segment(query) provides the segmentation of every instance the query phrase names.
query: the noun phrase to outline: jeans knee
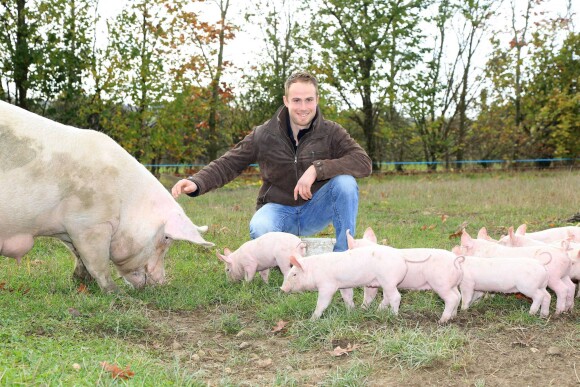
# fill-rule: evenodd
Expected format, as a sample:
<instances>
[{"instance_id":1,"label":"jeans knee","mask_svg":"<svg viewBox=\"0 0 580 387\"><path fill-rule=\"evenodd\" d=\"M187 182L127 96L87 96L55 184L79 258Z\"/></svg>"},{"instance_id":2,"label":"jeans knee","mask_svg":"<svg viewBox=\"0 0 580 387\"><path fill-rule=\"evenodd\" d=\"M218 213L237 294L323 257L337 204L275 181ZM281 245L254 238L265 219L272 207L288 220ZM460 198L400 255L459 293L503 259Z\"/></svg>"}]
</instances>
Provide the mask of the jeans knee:
<instances>
[{"instance_id":1,"label":"jeans knee","mask_svg":"<svg viewBox=\"0 0 580 387\"><path fill-rule=\"evenodd\" d=\"M250 238L255 239L269 232L278 231L275 225L270 222L266 222L262 219L258 219L252 218L249 225L250 233Z\"/></svg>"},{"instance_id":2,"label":"jeans knee","mask_svg":"<svg viewBox=\"0 0 580 387\"><path fill-rule=\"evenodd\" d=\"M358 186L356 180L353 176L347 175L338 175L331 179L333 182L333 190L338 193L349 196L358 196Z\"/></svg>"}]
</instances>

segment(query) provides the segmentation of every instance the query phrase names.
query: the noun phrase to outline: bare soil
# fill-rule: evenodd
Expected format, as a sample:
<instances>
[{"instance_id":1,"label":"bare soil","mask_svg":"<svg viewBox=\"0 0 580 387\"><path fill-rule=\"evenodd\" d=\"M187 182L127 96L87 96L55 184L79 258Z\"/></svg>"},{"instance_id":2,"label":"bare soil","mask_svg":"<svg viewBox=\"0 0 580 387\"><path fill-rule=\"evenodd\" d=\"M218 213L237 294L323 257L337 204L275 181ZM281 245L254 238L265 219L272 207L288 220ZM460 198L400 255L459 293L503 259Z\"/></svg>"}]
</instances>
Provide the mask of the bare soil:
<instances>
[{"instance_id":1,"label":"bare soil","mask_svg":"<svg viewBox=\"0 0 580 387\"><path fill-rule=\"evenodd\" d=\"M172 312L151 310L149 318L171 330L169 335L157 336L152 332L147 344L166 354L166 358L179 359L180 365L210 386L229 385L251 386L292 385L307 386L328 385L339 369L344 371L361 362L370 366L371 373L348 385L390 386L580 386L580 333L578 329L579 310L562 316L552 317L546 325L517 326L517 324L498 323L496 317L491 322L483 315L461 312L451 323L468 337L466 344L451 358L423 368L415 369L405 368L392 359L377 357L370 345L355 343L358 347L351 353L338 357L331 355L335 346L347 347L347 341L330 343L325 347L305 352L298 351L291 344L293 337L285 330L275 333L264 327L253 316L242 316L244 327L238 334L223 334L211 323L223 311L216 311ZM428 328L437 329L436 317L413 316L413 323Z\"/></svg>"}]
</instances>

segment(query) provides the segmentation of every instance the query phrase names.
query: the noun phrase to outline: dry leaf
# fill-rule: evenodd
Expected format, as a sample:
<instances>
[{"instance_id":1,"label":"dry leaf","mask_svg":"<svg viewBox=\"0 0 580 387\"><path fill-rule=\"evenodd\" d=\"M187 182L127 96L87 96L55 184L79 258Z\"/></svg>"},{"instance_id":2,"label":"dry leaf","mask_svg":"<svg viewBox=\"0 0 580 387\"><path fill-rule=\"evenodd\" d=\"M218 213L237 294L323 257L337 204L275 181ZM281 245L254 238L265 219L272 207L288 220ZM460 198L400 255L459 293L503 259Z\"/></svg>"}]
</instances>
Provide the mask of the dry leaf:
<instances>
[{"instance_id":1,"label":"dry leaf","mask_svg":"<svg viewBox=\"0 0 580 387\"><path fill-rule=\"evenodd\" d=\"M279 320L277 324L271 331L272 333L276 333L282 331L288 323L288 322L281 320Z\"/></svg>"},{"instance_id":2,"label":"dry leaf","mask_svg":"<svg viewBox=\"0 0 580 387\"><path fill-rule=\"evenodd\" d=\"M445 214L444 213L441 217L442 222L445 223L448 218L448 215Z\"/></svg>"},{"instance_id":3,"label":"dry leaf","mask_svg":"<svg viewBox=\"0 0 580 387\"><path fill-rule=\"evenodd\" d=\"M433 225L433 224L429 226L430 231L431 230L435 228L436 226L437 225Z\"/></svg>"},{"instance_id":4,"label":"dry leaf","mask_svg":"<svg viewBox=\"0 0 580 387\"><path fill-rule=\"evenodd\" d=\"M461 230L457 232L449 235L449 238L450 240L456 238L460 238L463 233L463 230Z\"/></svg>"},{"instance_id":5,"label":"dry leaf","mask_svg":"<svg viewBox=\"0 0 580 387\"><path fill-rule=\"evenodd\" d=\"M78 294L79 293L83 293L84 294L88 293L88 289L86 285L85 284L81 283L77 289Z\"/></svg>"},{"instance_id":6,"label":"dry leaf","mask_svg":"<svg viewBox=\"0 0 580 387\"><path fill-rule=\"evenodd\" d=\"M344 347L344 349L339 346L337 346L334 350L329 352L333 356L337 357L348 354L348 353L353 351L359 347L358 345L352 345L349 343L345 349Z\"/></svg>"},{"instance_id":7,"label":"dry leaf","mask_svg":"<svg viewBox=\"0 0 580 387\"><path fill-rule=\"evenodd\" d=\"M82 369L81 368L80 364L76 363L73 363L72 368L78 371L78 370Z\"/></svg>"},{"instance_id":8,"label":"dry leaf","mask_svg":"<svg viewBox=\"0 0 580 387\"><path fill-rule=\"evenodd\" d=\"M78 317L80 316L80 312L76 309L71 307L72 308L68 308L69 313L74 317Z\"/></svg>"},{"instance_id":9,"label":"dry leaf","mask_svg":"<svg viewBox=\"0 0 580 387\"><path fill-rule=\"evenodd\" d=\"M124 369L122 369L116 365L110 364L104 361L100 363L104 370L111 373L114 379L119 378L126 380L134 376L134 372L130 371L130 367L128 366Z\"/></svg>"},{"instance_id":10,"label":"dry leaf","mask_svg":"<svg viewBox=\"0 0 580 387\"><path fill-rule=\"evenodd\" d=\"M426 230L427 228L426 224L425 226L424 224L421 228L422 231Z\"/></svg>"}]
</instances>

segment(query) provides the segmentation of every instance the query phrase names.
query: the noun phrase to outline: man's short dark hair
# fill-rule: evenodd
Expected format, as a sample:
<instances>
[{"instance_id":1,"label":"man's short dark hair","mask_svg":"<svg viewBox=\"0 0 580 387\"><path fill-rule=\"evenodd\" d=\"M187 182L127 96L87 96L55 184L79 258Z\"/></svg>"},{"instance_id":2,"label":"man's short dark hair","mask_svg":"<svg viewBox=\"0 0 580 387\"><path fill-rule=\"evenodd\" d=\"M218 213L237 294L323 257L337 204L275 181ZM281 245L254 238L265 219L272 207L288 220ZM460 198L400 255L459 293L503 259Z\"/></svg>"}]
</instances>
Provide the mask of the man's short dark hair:
<instances>
[{"instance_id":1,"label":"man's short dark hair","mask_svg":"<svg viewBox=\"0 0 580 387\"><path fill-rule=\"evenodd\" d=\"M309 83L313 84L315 88L316 94L318 97L318 82L316 78L311 74L305 71L299 71L294 73L288 77L285 83L285 95L288 96L289 88L293 83L300 82Z\"/></svg>"}]
</instances>

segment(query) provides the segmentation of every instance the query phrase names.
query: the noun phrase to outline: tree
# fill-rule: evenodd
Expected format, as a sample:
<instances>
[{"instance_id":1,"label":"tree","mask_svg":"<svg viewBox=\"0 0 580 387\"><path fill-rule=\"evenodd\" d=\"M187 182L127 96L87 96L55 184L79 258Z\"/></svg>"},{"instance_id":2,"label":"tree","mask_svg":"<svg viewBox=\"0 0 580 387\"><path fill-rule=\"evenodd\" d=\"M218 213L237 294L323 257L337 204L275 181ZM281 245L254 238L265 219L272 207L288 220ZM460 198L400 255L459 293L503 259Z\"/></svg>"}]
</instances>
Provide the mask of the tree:
<instances>
[{"instance_id":1,"label":"tree","mask_svg":"<svg viewBox=\"0 0 580 387\"><path fill-rule=\"evenodd\" d=\"M523 23L519 23L517 4L515 0L510 0L511 13L509 46L505 48L501 46L501 41L497 36L491 39L493 47L492 55L487 64L487 73L494 86L492 98L500 100L510 99L512 121L505 123L503 130L509 132L513 145L510 154L506 156L512 160L519 158L530 129L523 126L524 117L521 109L523 84L526 78L524 61L527 50L532 12L535 3L539 4L543 0L526 0L524 11L522 15Z\"/></svg>"},{"instance_id":2,"label":"tree","mask_svg":"<svg viewBox=\"0 0 580 387\"><path fill-rule=\"evenodd\" d=\"M40 46L38 42L42 41L37 28L41 23L41 17L33 1L21 0L0 0L0 60L2 60L1 73L6 79L7 89L3 90L4 98L25 109L29 108L28 92L31 87L30 75L31 71L31 66L35 63ZM14 83L14 93L10 92L9 83Z\"/></svg>"},{"instance_id":3,"label":"tree","mask_svg":"<svg viewBox=\"0 0 580 387\"><path fill-rule=\"evenodd\" d=\"M561 48L557 47L558 41L556 37L563 27L570 23L569 19L559 18L545 23L545 27L535 33L531 42L532 50L530 61L531 80L523 87L522 108L524 119L524 125L529 128L529 138L527 142L527 149L534 157L545 158L559 157L576 159L580 154L580 142L576 140L580 137L580 96L577 83L580 79L580 69L577 59L580 55L580 34L569 32L561 44Z\"/></svg>"},{"instance_id":4,"label":"tree","mask_svg":"<svg viewBox=\"0 0 580 387\"><path fill-rule=\"evenodd\" d=\"M228 131L218 130L222 125L221 120L228 102L231 97L230 87L222 81L223 73L230 64L224 58L224 48L228 41L234 38L235 26L228 22L228 14L230 7L230 0L216 0L212 2L217 6L219 15L216 24L212 24L199 18L199 13L188 9L188 1L173 2L170 11L174 15L171 29L173 38L172 47L186 53L184 57L177 62L175 68L175 80L186 93L193 88L207 88L208 93L196 93L197 97L206 99L205 105L208 111L203 115L203 120L195 125L197 136L203 143L203 155L207 162L217 158L219 151L230 144L226 140Z\"/></svg>"},{"instance_id":5,"label":"tree","mask_svg":"<svg viewBox=\"0 0 580 387\"><path fill-rule=\"evenodd\" d=\"M157 111L163 107L163 100L168 94L168 69L164 66L169 53L165 42L167 38L168 16L165 10L165 0L146 1L140 0L123 9L109 29L111 49L111 60L114 81L108 84L111 88L106 91L116 103L116 111L111 118L112 135L131 153L142 162L158 165L164 151L164 142L167 135L163 130L163 125L159 125ZM154 167L153 171L156 175L159 171Z\"/></svg>"},{"instance_id":6,"label":"tree","mask_svg":"<svg viewBox=\"0 0 580 387\"><path fill-rule=\"evenodd\" d=\"M357 112L349 117L363 130L366 142L366 148L373 162L373 167L379 170L381 158L380 154L378 128L379 118L383 109L387 108L393 112L386 117L395 118L394 110L401 93L410 86L406 75L415 65L419 59L418 46L420 41L419 24L419 12L428 2L424 0L405 1L401 0L382 1L360 0L323 0L312 30L313 39L321 46L321 60L319 66L326 82L331 85L340 97L342 102L351 112Z\"/></svg>"},{"instance_id":7,"label":"tree","mask_svg":"<svg viewBox=\"0 0 580 387\"><path fill-rule=\"evenodd\" d=\"M296 16L307 12L303 5L298 5L294 2L286 0L279 1L269 0L261 0L247 8L245 15L246 25L259 29L262 37L260 43L264 48L256 62L248 62L245 67L241 68L242 75L237 98L233 101L232 114L236 118L231 120L234 129L232 141L234 143L240 140L254 127L271 118L274 113L283 103L284 89L285 82L289 75L300 69L305 69L305 49L300 43L306 40L307 32L296 20Z\"/></svg>"},{"instance_id":8,"label":"tree","mask_svg":"<svg viewBox=\"0 0 580 387\"><path fill-rule=\"evenodd\" d=\"M65 124L80 126L87 126L86 122L79 112L85 102L86 91L92 58L92 47L94 43L94 33L97 20L95 15L96 9L96 0L60 0L49 3L41 3L40 10L44 18L46 25L43 32L46 36L40 55L40 64L35 75L35 83L43 101L42 114Z\"/></svg>"},{"instance_id":9,"label":"tree","mask_svg":"<svg viewBox=\"0 0 580 387\"><path fill-rule=\"evenodd\" d=\"M448 44L447 35L449 24L457 12L457 6L449 0L443 0L437 4L438 13L429 21L434 22L437 32L432 40L433 47L427 50L429 56L425 62L425 69L420 68L416 71L414 81L415 87L406 93L406 100L410 116L413 120L420 139L425 160L429 162L429 170L436 170L438 162L445 157L452 144L450 137L457 110L453 110L459 93L459 86L456 81L462 51L459 47L457 55L451 57L453 62L446 64L445 48Z\"/></svg>"},{"instance_id":10,"label":"tree","mask_svg":"<svg viewBox=\"0 0 580 387\"><path fill-rule=\"evenodd\" d=\"M486 22L490 17L493 12L492 8L493 4L499 2L492 0L468 0L460 5L460 10L464 23L459 44L460 47L459 54L462 58L463 65L459 98L457 105L459 119L456 148L456 159L460 161L464 160L468 127L467 111L473 99L471 91L473 84L472 82L473 60L480 42L487 27ZM457 163L456 168L461 169L462 163Z\"/></svg>"}]
</instances>

